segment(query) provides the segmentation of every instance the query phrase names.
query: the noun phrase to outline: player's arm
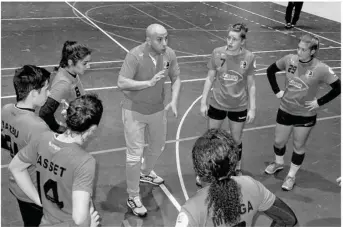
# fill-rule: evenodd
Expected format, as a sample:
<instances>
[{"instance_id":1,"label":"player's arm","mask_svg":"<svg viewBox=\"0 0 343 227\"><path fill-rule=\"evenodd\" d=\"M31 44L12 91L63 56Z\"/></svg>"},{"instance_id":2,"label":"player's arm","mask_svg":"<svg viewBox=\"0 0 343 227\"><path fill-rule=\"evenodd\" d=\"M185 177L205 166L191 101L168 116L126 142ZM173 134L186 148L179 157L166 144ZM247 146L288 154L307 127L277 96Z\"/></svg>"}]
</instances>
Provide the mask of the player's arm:
<instances>
[{"instance_id":1,"label":"player's arm","mask_svg":"<svg viewBox=\"0 0 343 227\"><path fill-rule=\"evenodd\" d=\"M298 221L296 216L291 208L279 198L276 196L275 200L273 204L268 210L267 210L263 212L273 220L272 224L271 222L271 227L278 226L282 226L287 227L292 226L292 227L296 225Z\"/></svg>"},{"instance_id":2,"label":"player's arm","mask_svg":"<svg viewBox=\"0 0 343 227\"><path fill-rule=\"evenodd\" d=\"M125 91L138 90L142 90L146 88L150 87L151 84L149 80L143 81L138 81L133 79L136 73L136 72L138 65L138 60L133 54L129 53L126 56L120 71L118 78L117 85L120 89Z\"/></svg>"},{"instance_id":3,"label":"player's arm","mask_svg":"<svg viewBox=\"0 0 343 227\"><path fill-rule=\"evenodd\" d=\"M277 82L276 77L276 72L277 72L281 71L276 64L277 63L274 63L268 67L267 70L267 77L273 91L276 96L280 91L280 89Z\"/></svg>"},{"instance_id":4,"label":"player's arm","mask_svg":"<svg viewBox=\"0 0 343 227\"><path fill-rule=\"evenodd\" d=\"M176 57L175 53L173 51L171 59L172 58L170 67L169 76L171 81L172 93L172 101L170 102L173 102L177 104L181 86L180 71L180 70Z\"/></svg>"},{"instance_id":5,"label":"player's arm","mask_svg":"<svg viewBox=\"0 0 343 227\"><path fill-rule=\"evenodd\" d=\"M27 196L36 204L40 206L42 206L38 192L31 179L27 169L32 163L31 161L34 160L34 151L29 148L32 146L29 144L21 150L18 153L12 160L9 165L9 170L12 174L18 185ZM23 161L21 160L23 156L24 154L27 158L24 158L27 160ZM31 150L31 154L29 154ZM32 157L28 157L26 156L30 156Z\"/></svg>"},{"instance_id":6,"label":"player's arm","mask_svg":"<svg viewBox=\"0 0 343 227\"><path fill-rule=\"evenodd\" d=\"M260 204L258 208L258 211L262 211L263 212L272 219L273 219L271 226L281 226L286 227L295 226L297 223L297 218L291 208L285 203L271 192L260 182L253 179L253 180L255 184L258 188L259 194L259 198L261 199Z\"/></svg>"},{"instance_id":7,"label":"player's arm","mask_svg":"<svg viewBox=\"0 0 343 227\"><path fill-rule=\"evenodd\" d=\"M45 121L52 131L59 133L63 133L66 129L65 127L58 124L55 118L54 114L58 108L62 99L64 99L69 93L69 84L65 81L62 80L60 81L54 85L50 92L51 93L44 105L41 108L39 112L39 116Z\"/></svg>"},{"instance_id":8,"label":"player's arm","mask_svg":"<svg viewBox=\"0 0 343 227\"><path fill-rule=\"evenodd\" d=\"M329 84L330 84L331 88L331 90L327 93L321 97L317 100L319 106L321 106L331 101L341 94L341 81L333 71L331 68L325 66L322 79L324 83Z\"/></svg>"},{"instance_id":9,"label":"player's arm","mask_svg":"<svg viewBox=\"0 0 343 227\"><path fill-rule=\"evenodd\" d=\"M73 184L72 195L73 204L72 213L72 218L76 225L89 226L91 222L90 211L90 205L91 197L93 189L93 185L95 174L95 167L96 163L94 158L89 158L81 164L75 171Z\"/></svg>"},{"instance_id":10,"label":"player's arm","mask_svg":"<svg viewBox=\"0 0 343 227\"><path fill-rule=\"evenodd\" d=\"M216 70L212 69L211 68L208 72L207 77L206 77L203 89L201 103L203 105L207 105L207 102L208 94L212 86L214 79L215 81Z\"/></svg>"}]
</instances>

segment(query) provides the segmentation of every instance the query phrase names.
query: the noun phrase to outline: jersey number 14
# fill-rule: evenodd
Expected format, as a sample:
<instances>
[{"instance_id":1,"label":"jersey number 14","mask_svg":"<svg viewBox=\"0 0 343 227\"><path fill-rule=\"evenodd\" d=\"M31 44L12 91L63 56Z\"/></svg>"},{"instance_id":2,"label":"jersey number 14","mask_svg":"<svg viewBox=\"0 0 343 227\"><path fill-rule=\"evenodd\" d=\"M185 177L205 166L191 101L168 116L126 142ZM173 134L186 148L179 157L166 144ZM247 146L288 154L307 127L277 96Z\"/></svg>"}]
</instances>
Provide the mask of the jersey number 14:
<instances>
[{"instance_id":1,"label":"jersey number 14","mask_svg":"<svg viewBox=\"0 0 343 227\"><path fill-rule=\"evenodd\" d=\"M47 199L53 203L55 203L61 210L64 206L64 204L61 200L60 202L59 199L57 187L57 182L51 179L49 179L44 183L43 188L46 199ZM37 179L38 191L41 202L42 201L41 198L40 177L40 172L37 171ZM50 190L52 193L52 197L49 193Z\"/></svg>"}]
</instances>

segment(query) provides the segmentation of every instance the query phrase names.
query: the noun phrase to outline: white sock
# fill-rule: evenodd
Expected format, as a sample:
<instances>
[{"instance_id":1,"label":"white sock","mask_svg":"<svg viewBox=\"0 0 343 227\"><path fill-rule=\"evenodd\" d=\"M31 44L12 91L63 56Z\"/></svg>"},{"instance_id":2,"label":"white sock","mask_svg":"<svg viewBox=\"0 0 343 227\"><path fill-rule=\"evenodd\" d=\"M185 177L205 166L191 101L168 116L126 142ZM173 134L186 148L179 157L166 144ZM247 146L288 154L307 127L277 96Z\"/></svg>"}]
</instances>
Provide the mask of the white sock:
<instances>
[{"instance_id":1,"label":"white sock","mask_svg":"<svg viewBox=\"0 0 343 227\"><path fill-rule=\"evenodd\" d=\"M284 156L281 156L275 155L275 159L277 164L284 164Z\"/></svg>"},{"instance_id":2,"label":"white sock","mask_svg":"<svg viewBox=\"0 0 343 227\"><path fill-rule=\"evenodd\" d=\"M299 169L300 169L301 165L299 165L299 166L292 163L291 164L290 169L288 175L288 176L293 177L295 177L296 174Z\"/></svg>"}]
</instances>

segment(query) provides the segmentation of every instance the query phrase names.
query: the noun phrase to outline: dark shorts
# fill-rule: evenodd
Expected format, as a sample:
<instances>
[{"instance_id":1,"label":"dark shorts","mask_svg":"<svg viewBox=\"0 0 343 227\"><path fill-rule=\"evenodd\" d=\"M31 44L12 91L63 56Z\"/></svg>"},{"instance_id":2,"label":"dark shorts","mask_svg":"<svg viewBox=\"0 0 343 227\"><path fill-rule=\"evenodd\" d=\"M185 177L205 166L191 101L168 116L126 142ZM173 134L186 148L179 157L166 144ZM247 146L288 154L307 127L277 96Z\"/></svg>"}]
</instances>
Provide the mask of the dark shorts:
<instances>
[{"instance_id":1,"label":"dark shorts","mask_svg":"<svg viewBox=\"0 0 343 227\"><path fill-rule=\"evenodd\" d=\"M37 227L40 225L43 214L43 208L33 203L30 203L22 201L17 199L21 213L24 224L24 226Z\"/></svg>"},{"instance_id":2,"label":"dark shorts","mask_svg":"<svg viewBox=\"0 0 343 227\"><path fill-rule=\"evenodd\" d=\"M215 120L222 120L226 118L224 117L228 117L231 121L240 122L245 122L247 117L247 110L239 111L238 112L226 111L217 109L210 105L208 111L208 117Z\"/></svg>"},{"instance_id":3,"label":"dark shorts","mask_svg":"<svg viewBox=\"0 0 343 227\"><path fill-rule=\"evenodd\" d=\"M313 127L316 123L317 115L313 116L305 116L293 115L286 112L280 109L279 108L277 115L277 117L276 122L279 124L288 126L301 127Z\"/></svg>"}]
</instances>

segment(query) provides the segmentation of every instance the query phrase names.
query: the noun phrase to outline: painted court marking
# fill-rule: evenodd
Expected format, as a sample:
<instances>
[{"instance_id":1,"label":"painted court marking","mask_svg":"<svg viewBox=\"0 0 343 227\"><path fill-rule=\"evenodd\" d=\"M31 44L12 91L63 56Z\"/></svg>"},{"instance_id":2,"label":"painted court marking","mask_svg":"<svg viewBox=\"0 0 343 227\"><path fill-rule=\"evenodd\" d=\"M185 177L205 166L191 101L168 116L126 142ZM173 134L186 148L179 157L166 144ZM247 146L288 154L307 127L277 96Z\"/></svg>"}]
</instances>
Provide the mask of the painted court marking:
<instances>
[{"instance_id":1,"label":"painted court marking","mask_svg":"<svg viewBox=\"0 0 343 227\"><path fill-rule=\"evenodd\" d=\"M119 87L115 86L108 86L108 87L90 88L85 89L85 91L96 91L105 90L116 89ZM191 79L185 80L181 80L181 83L194 82L202 81L206 79L206 76L205 78ZM1 99L4 99L15 98L15 95L10 95L6 96L2 96ZM256 73L253 75L257 76L266 75L266 73ZM331 67L331 69L339 69L342 67ZM278 72L275 74L282 74L285 72L283 71L282 72ZM164 82L167 84L168 84L172 83L169 81ZM336 72L337 74L340 72Z\"/></svg>"},{"instance_id":2,"label":"painted court marking","mask_svg":"<svg viewBox=\"0 0 343 227\"><path fill-rule=\"evenodd\" d=\"M239 9L243 11L245 11L258 16L272 21L276 22L280 24L284 24L284 23L273 19L259 14L253 12L239 7L225 2L220 2L223 4L228 5L235 8ZM341 43L331 39L327 38L323 36L318 35L308 31L301 29L297 27L295 27L295 29L311 34L317 36L321 38L332 42L337 44L341 45Z\"/></svg>"}]
</instances>

